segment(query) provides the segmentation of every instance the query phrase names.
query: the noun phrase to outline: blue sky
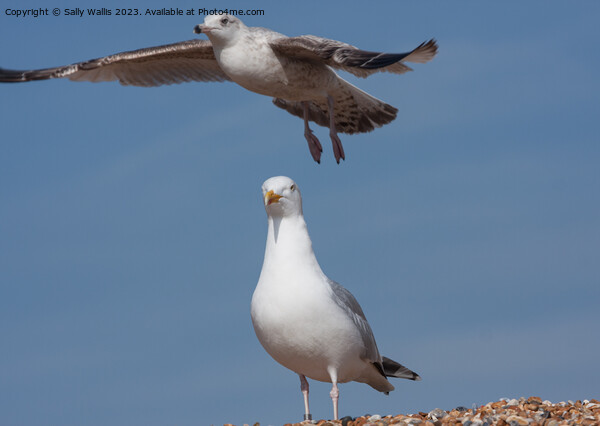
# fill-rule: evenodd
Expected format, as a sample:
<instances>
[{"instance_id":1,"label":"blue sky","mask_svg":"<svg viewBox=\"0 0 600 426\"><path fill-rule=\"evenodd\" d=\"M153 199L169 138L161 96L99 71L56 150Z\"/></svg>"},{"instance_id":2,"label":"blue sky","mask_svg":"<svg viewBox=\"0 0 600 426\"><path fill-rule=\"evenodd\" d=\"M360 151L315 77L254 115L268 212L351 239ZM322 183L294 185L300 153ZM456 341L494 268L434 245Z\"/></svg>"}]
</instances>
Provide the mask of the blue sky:
<instances>
[{"instance_id":1,"label":"blue sky","mask_svg":"<svg viewBox=\"0 0 600 426\"><path fill-rule=\"evenodd\" d=\"M597 73L600 5L595 1L421 2L354 3L312 2L227 2L227 7L265 9L265 16L244 18L246 25L268 27L289 35L312 34L345 41L368 50L404 52L435 36L440 45L438 57L403 76L379 74L364 80L343 73L345 79L400 109L396 121L367 135L342 135L347 161L335 165L326 128L311 126L325 147L321 166L312 161L304 139L302 121L273 106L270 100L230 83L197 83L148 89L55 80L0 86L0 423L14 425L186 425L260 422L274 425L301 420L303 409L298 377L268 357L254 335L249 314L250 301L262 264L267 225L259 188L266 178L282 174L294 178L303 191L305 215L322 270L354 293L370 321L382 353L419 372L423 382L395 381L396 390L387 397L360 383L341 385L340 415L412 413L485 403L499 398L536 395L555 401L598 397L600 345L597 332L600 321L600 148L597 129L600 93ZM7 2L0 12L0 65L7 68L38 68L66 64L122 51L195 38L192 29L204 17L66 17L14 18L4 14L4 7L38 8L38 2ZM331 418L330 385L311 381L311 407L315 418ZM148 1L130 7L225 7L221 4ZM123 7L122 2L78 2L78 7ZM75 7L59 0L47 7Z\"/></svg>"}]
</instances>

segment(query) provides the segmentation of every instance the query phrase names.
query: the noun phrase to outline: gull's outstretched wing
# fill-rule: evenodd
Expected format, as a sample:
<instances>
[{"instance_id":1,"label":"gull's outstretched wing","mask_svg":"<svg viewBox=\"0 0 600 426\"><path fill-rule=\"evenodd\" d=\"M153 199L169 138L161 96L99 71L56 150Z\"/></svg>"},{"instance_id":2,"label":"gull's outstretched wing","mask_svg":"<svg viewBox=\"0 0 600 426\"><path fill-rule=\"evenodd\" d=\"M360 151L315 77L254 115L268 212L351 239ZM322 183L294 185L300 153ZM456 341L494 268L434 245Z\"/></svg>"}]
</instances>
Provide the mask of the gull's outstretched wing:
<instances>
[{"instance_id":1,"label":"gull's outstretched wing","mask_svg":"<svg viewBox=\"0 0 600 426\"><path fill-rule=\"evenodd\" d=\"M409 52L403 53L386 53L366 51L345 43L311 35L274 39L270 43L273 50L279 54L295 58L322 62L331 67L349 72L359 77L366 77L376 72L389 72L399 74L413 70L402 62L426 63L436 55L438 46L434 39L428 41Z\"/></svg>"},{"instance_id":2,"label":"gull's outstretched wing","mask_svg":"<svg viewBox=\"0 0 600 426\"><path fill-rule=\"evenodd\" d=\"M223 72L216 61L210 40L190 40L171 44L147 48L119 53L101 58L59 67L35 70L9 70L0 68L0 82L22 82L55 78L67 78L73 81L88 81L93 82L118 81L123 85L130 85L146 87L173 84L192 81L230 81L229 77Z\"/></svg>"}]
</instances>

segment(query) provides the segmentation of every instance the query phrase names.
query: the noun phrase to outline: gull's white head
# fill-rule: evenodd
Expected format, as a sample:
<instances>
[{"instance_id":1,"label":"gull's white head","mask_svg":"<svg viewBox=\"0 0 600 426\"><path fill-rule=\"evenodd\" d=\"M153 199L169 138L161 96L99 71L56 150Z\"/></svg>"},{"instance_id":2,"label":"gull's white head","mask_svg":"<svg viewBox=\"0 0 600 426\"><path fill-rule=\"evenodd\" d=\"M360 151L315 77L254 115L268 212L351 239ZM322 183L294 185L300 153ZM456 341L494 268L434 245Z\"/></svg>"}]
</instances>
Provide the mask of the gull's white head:
<instances>
[{"instance_id":1,"label":"gull's white head","mask_svg":"<svg viewBox=\"0 0 600 426\"><path fill-rule=\"evenodd\" d=\"M241 29L246 28L239 18L226 14L221 15L208 15L205 19L203 24L197 25L194 29L194 33L198 34L202 33L206 34L213 43L218 43L222 44L234 40L240 33Z\"/></svg>"},{"instance_id":2,"label":"gull's white head","mask_svg":"<svg viewBox=\"0 0 600 426\"><path fill-rule=\"evenodd\" d=\"M297 215L302 215L302 201L300 192L295 182L288 177L282 176L277 176L270 178L263 183L262 188L263 199L266 211L269 216L280 216L278 217Z\"/></svg>"}]
</instances>

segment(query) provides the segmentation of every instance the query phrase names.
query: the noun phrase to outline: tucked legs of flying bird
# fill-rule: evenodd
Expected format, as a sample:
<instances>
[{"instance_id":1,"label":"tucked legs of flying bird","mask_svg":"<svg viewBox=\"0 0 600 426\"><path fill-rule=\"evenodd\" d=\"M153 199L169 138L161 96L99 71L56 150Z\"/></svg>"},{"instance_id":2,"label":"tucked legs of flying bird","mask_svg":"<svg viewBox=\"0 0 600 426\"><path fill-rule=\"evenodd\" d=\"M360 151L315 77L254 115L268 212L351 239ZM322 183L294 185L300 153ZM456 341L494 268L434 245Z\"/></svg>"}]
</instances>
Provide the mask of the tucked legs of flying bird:
<instances>
[{"instance_id":1,"label":"tucked legs of flying bird","mask_svg":"<svg viewBox=\"0 0 600 426\"><path fill-rule=\"evenodd\" d=\"M338 136L335 123L334 101L332 96L328 94L328 105L330 120L329 126L330 130L330 136L332 143L334 154L336 161L339 165L340 158L345 160L345 155L341 141Z\"/></svg>"},{"instance_id":2,"label":"tucked legs of flying bird","mask_svg":"<svg viewBox=\"0 0 600 426\"><path fill-rule=\"evenodd\" d=\"M303 107L304 129L304 135L307 141L310 152L313 158L316 162L320 164L320 159L322 151L322 147L320 142L309 127L308 121L309 111L309 106L307 100L302 102Z\"/></svg>"},{"instance_id":3,"label":"tucked legs of flying bird","mask_svg":"<svg viewBox=\"0 0 600 426\"><path fill-rule=\"evenodd\" d=\"M334 155L337 163L339 164L341 159L345 159L345 153L340 138L338 137L335 122L334 100L332 96L328 95L327 98L328 105L330 137L331 138ZM302 104L303 108L304 130L304 135L308 143L309 150L314 160L319 164L322 151L322 146L319 140L313 133L308 124L309 118L309 105L308 101L303 101Z\"/></svg>"}]
</instances>

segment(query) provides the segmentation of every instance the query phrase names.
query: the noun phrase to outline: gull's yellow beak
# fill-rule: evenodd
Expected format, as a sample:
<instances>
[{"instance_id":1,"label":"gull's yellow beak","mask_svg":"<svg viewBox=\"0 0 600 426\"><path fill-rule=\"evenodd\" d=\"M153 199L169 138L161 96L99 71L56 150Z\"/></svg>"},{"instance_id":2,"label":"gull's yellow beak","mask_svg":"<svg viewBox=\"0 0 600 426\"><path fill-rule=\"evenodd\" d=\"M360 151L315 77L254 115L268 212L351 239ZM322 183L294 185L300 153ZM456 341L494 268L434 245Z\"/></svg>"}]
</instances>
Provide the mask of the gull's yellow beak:
<instances>
[{"instance_id":1,"label":"gull's yellow beak","mask_svg":"<svg viewBox=\"0 0 600 426\"><path fill-rule=\"evenodd\" d=\"M277 203L282 196L274 193L271 189L270 191L269 191L265 194L264 199L265 205L267 206L273 203Z\"/></svg>"}]
</instances>

